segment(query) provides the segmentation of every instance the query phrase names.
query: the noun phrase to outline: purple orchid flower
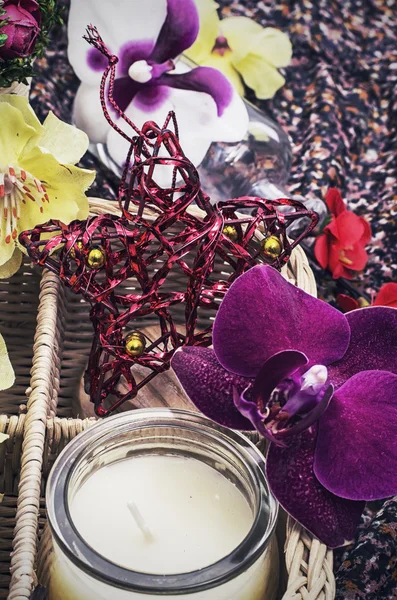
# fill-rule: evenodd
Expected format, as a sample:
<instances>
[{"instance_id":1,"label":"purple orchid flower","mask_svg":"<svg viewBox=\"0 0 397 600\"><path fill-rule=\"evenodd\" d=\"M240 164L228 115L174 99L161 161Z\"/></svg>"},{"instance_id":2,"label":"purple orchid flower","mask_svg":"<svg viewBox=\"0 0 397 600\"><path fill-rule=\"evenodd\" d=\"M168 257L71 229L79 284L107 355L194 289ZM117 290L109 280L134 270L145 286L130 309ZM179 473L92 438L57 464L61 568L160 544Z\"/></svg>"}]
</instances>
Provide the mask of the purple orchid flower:
<instances>
[{"instance_id":1,"label":"purple orchid flower","mask_svg":"<svg viewBox=\"0 0 397 600\"><path fill-rule=\"evenodd\" d=\"M82 37L88 23L94 23L109 48L119 59L114 90L114 98L125 113L138 127L151 120L163 124L169 110L176 111L181 135L180 140L186 154L196 166L201 162L213 141L235 142L242 139L247 129L248 117L245 105L228 80L218 70L207 67L198 67L191 70L183 64L175 63L176 58L194 43L199 31L199 19L194 0L112 0L71 0L68 31L69 35L68 57L82 83L76 96L74 114L76 125L85 131L93 143L106 143L111 157L121 166L125 160L129 146L108 124L103 115L99 99L99 83L107 61L98 50L89 47ZM125 124L120 121L119 125L127 131Z\"/></svg>"},{"instance_id":2,"label":"purple orchid flower","mask_svg":"<svg viewBox=\"0 0 397 600\"><path fill-rule=\"evenodd\" d=\"M256 429L271 441L267 456L267 477L272 491L285 510L329 547L338 547L352 540L366 501L385 498L397 492L397 308L375 306L353 311L345 315L287 282L274 268L259 265L238 278L226 295L218 311L213 330L213 349L184 347L174 355L172 365L187 394L201 411L219 423L240 430Z\"/></svg>"}]
</instances>

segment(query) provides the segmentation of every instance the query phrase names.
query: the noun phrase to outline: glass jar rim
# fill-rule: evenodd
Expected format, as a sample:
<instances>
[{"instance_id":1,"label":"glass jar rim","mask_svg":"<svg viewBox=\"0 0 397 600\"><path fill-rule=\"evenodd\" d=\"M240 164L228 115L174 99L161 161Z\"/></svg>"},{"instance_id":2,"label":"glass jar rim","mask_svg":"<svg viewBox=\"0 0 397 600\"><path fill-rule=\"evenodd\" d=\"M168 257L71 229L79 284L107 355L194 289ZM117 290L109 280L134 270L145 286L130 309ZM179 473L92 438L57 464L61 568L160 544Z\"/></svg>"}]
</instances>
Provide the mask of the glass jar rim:
<instances>
[{"instance_id":1,"label":"glass jar rim","mask_svg":"<svg viewBox=\"0 0 397 600\"><path fill-rule=\"evenodd\" d=\"M48 521L56 544L72 563L93 578L127 591L147 594L160 593L164 596L195 593L221 585L233 579L253 565L266 549L273 535L277 521L278 505L267 485L264 468L265 464L264 458L254 444L241 433L219 425L198 413L179 409L161 408L149 408L130 411L111 416L87 429L72 440L57 458L49 475L46 494ZM75 527L68 508L68 485L84 454L95 446L129 431L144 428L173 426L181 429L192 429L220 444L232 444L234 452L244 464L254 480L257 494L257 509L252 527L242 542L227 556L204 568L186 573L161 575L139 572L117 565L96 552L81 536Z\"/></svg>"}]
</instances>

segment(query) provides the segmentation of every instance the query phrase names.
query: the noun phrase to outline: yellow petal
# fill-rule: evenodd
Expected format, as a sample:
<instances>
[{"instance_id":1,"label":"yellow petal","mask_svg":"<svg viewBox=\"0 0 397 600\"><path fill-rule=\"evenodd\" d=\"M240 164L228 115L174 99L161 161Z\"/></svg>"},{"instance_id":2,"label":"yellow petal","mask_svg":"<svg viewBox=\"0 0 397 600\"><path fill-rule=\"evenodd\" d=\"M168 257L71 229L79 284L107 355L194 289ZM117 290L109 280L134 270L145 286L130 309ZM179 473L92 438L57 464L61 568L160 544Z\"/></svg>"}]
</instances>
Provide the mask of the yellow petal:
<instances>
[{"instance_id":1,"label":"yellow petal","mask_svg":"<svg viewBox=\"0 0 397 600\"><path fill-rule=\"evenodd\" d=\"M66 224L77 218L85 218L88 214L88 200L83 192L92 184L96 172L79 168L75 166L59 164L51 154L47 154L37 148L27 156L23 155L20 162L20 166L30 172L44 184L50 202L41 203L41 194L36 191L31 191L32 195L40 202L34 202L28 198L23 206L18 224L19 232L30 229L51 219L57 219Z\"/></svg>"},{"instance_id":2,"label":"yellow petal","mask_svg":"<svg viewBox=\"0 0 397 600\"><path fill-rule=\"evenodd\" d=\"M292 55L292 45L288 36L278 29L272 28L264 28L256 22L246 17L231 17L221 21L221 31L228 41L228 44L233 53L233 62L235 64L250 54L262 58L276 67L282 67L286 66L290 63Z\"/></svg>"},{"instance_id":3,"label":"yellow petal","mask_svg":"<svg viewBox=\"0 0 397 600\"><path fill-rule=\"evenodd\" d=\"M50 188L56 189L64 187L67 193L69 189L69 197L73 198L76 192L86 191L93 182L95 178L95 171L80 168L70 164L59 163L54 156L36 147L22 154L19 165L31 173ZM52 192L48 191L51 200Z\"/></svg>"},{"instance_id":4,"label":"yellow petal","mask_svg":"<svg viewBox=\"0 0 397 600\"><path fill-rule=\"evenodd\" d=\"M226 38L229 46L233 54L233 60L236 62L243 59L250 51L252 40L263 32L263 27L253 20L247 17L232 17L221 20L220 30L221 34Z\"/></svg>"},{"instance_id":5,"label":"yellow petal","mask_svg":"<svg viewBox=\"0 0 397 600\"><path fill-rule=\"evenodd\" d=\"M250 55L236 64L235 67L242 76L246 85L254 90L257 98L260 99L268 99L273 97L277 90L283 86L285 82L284 77L271 65L262 59L253 55Z\"/></svg>"},{"instance_id":6,"label":"yellow petal","mask_svg":"<svg viewBox=\"0 0 397 600\"><path fill-rule=\"evenodd\" d=\"M67 124L60 120L51 111L43 123L44 133L40 138L38 143L41 148L45 148L49 152L54 155L58 162L73 165L78 162L88 149L89 141L88 136L82 131L71 125Z\"/></svg>"},{"instance_id":7,"label":"yellow petal","mask_svg":"<svg viewBox=\"0 0 397 600\"><path fill-rule=\"evenodd\" d=\"M26 124L35 129L37 133L42 132L42 126L40 122L29 103L28 99L26 97L10 94L0 94L0 103L6 103L10 105L19 110L22 114Z\"/></svg>"},{"instance_id":8,"label":"yellow petal","mask_svg":"<svg viewBox=\"0 0 397 600\"><path fill-rule=\"evenodd\" d=\"M22 263L23 255L21 251L15 246L15 242L13 241L7 245L11 247L9 249L13 251L10 259L0 265L0 279L6 279L10 277L16 273L19 269ZM4 245L0 244L0 253L1 253Z\"/></svg>"},{"instance_id":9,"label":"yellow petal","mask_svg":"<svg viewBox=\"0 0 397 600\"><path fill-rule=\"evenodd\" d=\"M292 57L292 45L288 36L279 30L272 28L264 28L261 33L254 38L250 47L250 53L262 58L276 67L285 67L290 64Z\"/></svg>"},{"instance_id":10,"label":"yellow petal","mask_svg":"<svg viewBox=\"0 0 397 600\"><path fill-rule=\"evenodd\" d=\"M197 9L199 14L200 28L198 36L194 44L185 53L189 58L198 64L203 64L211 53L218 35L220 21L217 12L218 4L212 0L195 0Z\"/></svg>"},{"instance_id":11,"label":"yellow petal","mask_svg":"<svg viewBox=\"0 0 397 600\"><path fill-rule=\"evenodd\" d=\"M0 165L5 166L9 164L14 165L18 165L19 161L19 157L25 146L29 140L37 136L36 130L25 122L24 117L21 111L8 103L0 102Z\"/></svg>"},{"instance_id":12,"label":"yellow petal","mask_svg":"<svg viewBox=\"0 0 397 600\"><path fill-rule=\"evenodd\" d=\"M61 221L63 223L67 224L76 219L84 219L88 214L88 201L85 195L81 195L78 197L69 195L66 189L62 188L56 188L55 186L51 188L54 193L57 197L48 203L43 204L43 209L42 213L35 202L28 200L21 211L21 216L18 222L18 236L23 231L32 229L36 226L43 224L52 219ZM18 247L21 247L18 242L17 240Z\"/></svg>"},{"instance_id":13,"label":"yellow petal","mask_svg":"<svg viewBox=\"0 0 397 600\"><path fill-rule=\"evenodd\" d=\"M243 97L245 92L243 83L241 78L239 74L233 66L231 60L231 52L227 52L222 56L216 53L211 54L205 61L205 66L212 67L217 69L223 73L229 80L235 88L238 93Z\"/></svg>"},{"instance_id":14,"label":"yellow petal","mask_svg":"<svg viewBox=\"0 0 397 600\"><path fill-rule=\"evenodd\" d=\"M15 378L15 374L10 361L9 358L5 342L2 336L0 334L0 390L4 390L10 388L14 384Z\"/></svg>"}]
</instances>

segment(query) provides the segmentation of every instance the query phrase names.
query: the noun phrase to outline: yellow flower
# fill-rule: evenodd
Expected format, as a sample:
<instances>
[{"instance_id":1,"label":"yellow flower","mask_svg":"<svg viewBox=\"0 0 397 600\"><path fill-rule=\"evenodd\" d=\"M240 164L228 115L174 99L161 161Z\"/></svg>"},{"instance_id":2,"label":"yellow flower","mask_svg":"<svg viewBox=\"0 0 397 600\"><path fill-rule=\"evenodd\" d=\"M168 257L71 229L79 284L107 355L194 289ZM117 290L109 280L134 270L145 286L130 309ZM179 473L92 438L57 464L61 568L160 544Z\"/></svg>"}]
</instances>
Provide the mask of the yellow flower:
<instances>
[{"instance_id":1,"label":"yellow flower","mask_svg":"<svg viewBox=\"0 0 397 600\"><path fill-rule=\"evenodd\" d=\"M279 30L272 28L264 28L254 21L246 17L231 17L220 20L217 13L217 3L212 0L195 0L200 18L200 29L198 37L192 47L185 52L186 56L198 64L216 68L226 75L240 94L244 95L243 81L248 87L252 88L259 99L268 99L273 97L277 90L285 84L285 78L278 72L277 68L284 67L290 63L292 55L292 47L288 36Z\"/></svg>"},{"instance_id":2,"label":"yellow flower","mask_svg":"<svg viewBox=\"0 0 397 600\"><path fill-rule=\"evenodd\" d=\"M88 138L85 133L59 120L54 114L50 112L42 126L25 97L0 94L0 279L13 275L19 269L22 259L22 254L18 239L20 232L30 229L51 219L57 219L67 224L74 219L84 219L88 214L88 200L84 193L94 180L95 172L74 167L88 148Z\"/></svg>"},{"instance_id":3,"label":"yellow flower","mask_svg":"<svg viewBox=\"0 0 397 600\"><path fill-rule=\"evenodd\" d=\"M10 388L13 384L15 380L15 375L8 354L5 342L2 336L0 334L0 390L4 390ZM0 443L2 441L0 437Z\"/></svg>"}]
</instances>

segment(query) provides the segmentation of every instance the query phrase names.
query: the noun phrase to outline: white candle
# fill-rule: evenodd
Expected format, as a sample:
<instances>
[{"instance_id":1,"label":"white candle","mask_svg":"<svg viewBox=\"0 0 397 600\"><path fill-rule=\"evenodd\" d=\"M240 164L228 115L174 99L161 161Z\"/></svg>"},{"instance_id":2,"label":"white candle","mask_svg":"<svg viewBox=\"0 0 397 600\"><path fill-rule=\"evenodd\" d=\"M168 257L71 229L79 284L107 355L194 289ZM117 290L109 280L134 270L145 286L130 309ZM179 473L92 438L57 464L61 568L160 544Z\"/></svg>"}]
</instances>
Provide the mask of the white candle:
<instances>
[{"instance_id":1,"label":"white candle","mask_svg":"<svg viewBox=\"0 0 397 600\"><path fill-rule=\"evenodd\" d=\"M88 544L107 559L119 565L135 571L158 574L185 573L205 567L230 554L246 537L253 524L253 514L242 494L230 481L206 464L190 458L157 455L132 458L112 464L99 470L88 479L77 492L71 503L71 516L78 531ZM130 513L128 505L132 498L152 535L151 539L144 535Z\"/></svg>"},{"instance_id":2,"label":"white candle","mask_svg":"<svg viewBox=\"0 0 397 600\"><path fill-rule=\"evenodd\" d=\"M202 578L202 568L214 569L213 565L231 555L252 532L256 516L254 509L240 490L228 477L222 462L208 464L199 456L195 458L185 453L166 454L140 453L107 463L99 462L100 467L89 472L81 461L81 469L88 474L79 485L71 485L68 502L71 521L80 538L96 553L108 561L131 572L146 574L156 580L154 586L142 593L124 586L122 579L119 586L109 584L109 580L74 564L56 543L49 590L49 600L154 600L164 593L164 576L184 577L184 583L179 590L195 575ZM241 572L235 573L226 582L203 589L199 585L197 591L175 594L169 590L165 598L180 600L272 600L277 583L277 550L275 544L271 543ZM60 472L76 465L74 459L65 459ZM70 549L78 558L82 557L81 548L71 542ZM237 565L247 558L244 554L237 559ZM86 553L85 564L92 565ZM49 505L50 518L53 504L52 499ZM61 519L57 527L63 528ZM236 560L230 568L236 567Z\"/></svg>"},{"instance_id":3,"label":"white candle","mask_svg":"<svg viewBox=\"0 0 397 600\"><path fill-rule=\"evenodd\" d=\"M236 578L218 587L191 594L160 596L166 600L275 600L278 586L278 549L274 538L267 549L254 565ZM155 595L123 591L92 578L75 567L61 552L59 548L55 546L51 569L51 577L49 587L49 600L158 600L160 594Z\"/></svg>"}]
</instances>

